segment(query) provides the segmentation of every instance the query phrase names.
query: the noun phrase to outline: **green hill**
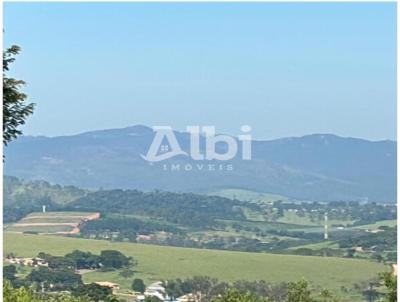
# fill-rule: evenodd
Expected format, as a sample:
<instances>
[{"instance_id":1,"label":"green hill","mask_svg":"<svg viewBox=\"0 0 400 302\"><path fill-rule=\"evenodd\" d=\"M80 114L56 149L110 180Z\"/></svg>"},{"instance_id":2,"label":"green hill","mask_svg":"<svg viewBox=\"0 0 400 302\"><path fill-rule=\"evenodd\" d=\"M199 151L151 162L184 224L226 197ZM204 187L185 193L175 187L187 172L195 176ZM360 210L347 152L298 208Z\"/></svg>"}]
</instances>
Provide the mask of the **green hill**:
<instances>
[{"instance_id":1,"label":"green hill","mask_svg":"<svg viewBox=\"0 0 400 302\"><path fill-rule=\"evenodd\" d=\"M240 279L251 280L265 280L271 282L277 282L297 280L305 278L311 282L315 287L321 286L337 290L342 286L349 288L355 283L367 280L387 269L384 265L364 260L360 260L337 258L267 254L180 248L128 243L114 243L106 241L70 238L54 236L15 234L5 232L4 237L4 254L13 252L19 256L35 256L41 251L56 255L63 255L75 249L94 252L98 254L101 250L112 249L118 250L137 259L139 263L135 277L142 278L146 281L162 280L174 278L184 278L196 275L205 275L218 278L223 281L232 281ZM118 272L105 273L95 272L84 275L84 281L113 281L119 283L124 287L128 288L131 280L126 280L118 276Z\"/></svg>"},{"instance_id":2,"label":"green hill","mask_svg":"<svg viewBox=\"0 0 400 302\"><path fill-rule=\"evenodd\" d=\"M67 204L67 203L85 195L89 191L72 186L63 186L56 184L51 184L45 181L38 180L34 181L26 181L10 176L3 176L4 186L4 198L7 205L26 203L28 202L39 201L45 204L48 202L52 202L58 204Z\"/></svg>"}]
</instances>

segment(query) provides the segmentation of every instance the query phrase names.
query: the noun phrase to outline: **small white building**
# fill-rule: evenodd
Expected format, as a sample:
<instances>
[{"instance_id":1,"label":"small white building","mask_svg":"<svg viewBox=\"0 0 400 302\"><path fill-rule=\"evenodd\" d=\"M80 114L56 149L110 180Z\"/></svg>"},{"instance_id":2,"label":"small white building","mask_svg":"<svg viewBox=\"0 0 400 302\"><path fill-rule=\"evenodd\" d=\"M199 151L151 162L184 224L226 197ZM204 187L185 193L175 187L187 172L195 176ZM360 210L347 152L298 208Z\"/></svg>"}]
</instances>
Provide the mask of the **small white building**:
<instances>
[{"instance_id":1,"label":"small white building","mask_svg":"<svg viewBox=\"0 0 400 302\"><path fill-rule=\"evenodd\" d=\"M14 257L10 258L6 258L4 261L11 264L27 266L33 267L37 267L42 266L47 267L48 265L48 263L43 259L37 257L35 258L29 258L17 257Z\"/></svg>"},{"instance_id":2,"label":"small white building","mask_svg":"<svg viewBox=\"0 0 400 302\"><path fill-rule=\"evenodd\" d=\"M146 286L146 291L144 292L144 296L147 297L156 297L162 301L164 301L166 297L165 289L162 282L160 281L153 283L147 287Z\"/></svg>"}]
</instances>

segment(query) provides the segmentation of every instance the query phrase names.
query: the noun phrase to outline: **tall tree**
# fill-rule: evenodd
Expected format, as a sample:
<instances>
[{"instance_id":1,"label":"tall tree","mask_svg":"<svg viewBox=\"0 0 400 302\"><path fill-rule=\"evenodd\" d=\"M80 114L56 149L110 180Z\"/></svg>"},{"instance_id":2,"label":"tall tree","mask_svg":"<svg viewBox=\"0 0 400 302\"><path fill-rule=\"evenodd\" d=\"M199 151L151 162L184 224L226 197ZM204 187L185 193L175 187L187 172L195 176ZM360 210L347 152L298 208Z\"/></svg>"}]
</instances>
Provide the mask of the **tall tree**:
<instances>
[{"instance_id":1,"label":"tall tree","mask_svg":"<svg viewBox=\"0 0 400 302\"><path fill-rule=\"evenodd\" d=\"M20 47L15 45L3 51L3 144L6 145L15 138L23 133L18 127L24 124L27 117L33 113L35 104L27 102L27 95L21 92L21 88L25 85L24 81L12 78L7 76L7 72L9 71L9 65L15 61L15 57L20 51Z\"/></svg>"},{"instance_id":2,"label":"tall tree","mask_svg":"<svg viewBox=\"0 0 400 302\"><path fill-rule=\"evenodd\" d=\"M146 287L142 279L134 279L132 283L132 290L136 291L137 292L144 293L146 288Z\"/></svg>"}]
</instances>

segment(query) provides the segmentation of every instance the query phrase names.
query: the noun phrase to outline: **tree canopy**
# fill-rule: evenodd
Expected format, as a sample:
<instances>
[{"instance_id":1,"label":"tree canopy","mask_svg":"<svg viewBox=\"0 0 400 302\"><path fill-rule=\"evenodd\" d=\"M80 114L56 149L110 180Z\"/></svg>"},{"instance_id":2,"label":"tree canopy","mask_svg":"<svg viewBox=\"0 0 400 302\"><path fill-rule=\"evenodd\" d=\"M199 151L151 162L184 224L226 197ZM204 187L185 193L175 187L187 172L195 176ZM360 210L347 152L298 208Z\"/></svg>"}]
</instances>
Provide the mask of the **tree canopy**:
<instances>
[{"instance_id":1,"label":"tree canopy","mask_svg":"<svg viewBox=\"0 0 400 302\"><path fill-rule=\"evenodd\" d=\"M7 76L10 66L15 60L15 56L20 52L20 47L15 45L14 45L3 51L3 144L6 145L18 136L22 134L22 131L18 127L24 124L28 116L32 114L34 109L35 104L27 102L27 95L20 90L25 84L24 80L20 80Z\"/></svg>"}]
</instances>

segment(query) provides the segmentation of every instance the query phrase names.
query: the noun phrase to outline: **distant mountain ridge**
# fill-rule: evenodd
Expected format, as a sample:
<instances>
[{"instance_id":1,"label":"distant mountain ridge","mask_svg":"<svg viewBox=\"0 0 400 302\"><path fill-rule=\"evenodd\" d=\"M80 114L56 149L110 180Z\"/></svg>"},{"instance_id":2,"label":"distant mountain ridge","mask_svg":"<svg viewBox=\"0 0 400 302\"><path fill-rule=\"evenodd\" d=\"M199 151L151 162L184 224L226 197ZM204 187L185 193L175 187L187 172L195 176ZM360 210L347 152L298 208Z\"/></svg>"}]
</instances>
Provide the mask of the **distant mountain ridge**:
<instances>
[{"instance_id":1,"label":"distant mountain ridge","mask_svg":"<svg viewBox=\"0 0 400 302\"><path fill-rule=\"evenodd\" d=\"M139 125L125 128L93 131L71 136L47 137L21 137L5 148L5 174L11 175L26 179L42 179L50 182L87 188L161 190L183 192L213 192L221 189L236 188L282 195L297 199L316 200L364 200L384 202L396 202L396 141L373 141L351 138L345 138L330 134L315 134L305 136L264 141L258 140L252 142L252 161L244 161L238 156L226 163L222 162L223 170L219 170L221 162L212 161L216 168L215 171L204 170L208 162L198 162L184 156L178 156L159 163L151 164L141 158L140 154L146 154L154 136L153 130L145 126ZM184 132L174 132L183 150L189 150L189 134ZM171 171L171 165L180 165L181 171ZM200 149L204 151L204 138L201 138ZM184 171L185 165L192 165L191 171ZM166 171L162 170L164 162L170 168ZM227 170L226 164L232 165L233 171ZM221 151L224 145L216 148Z\"/></svg>"}]
</instances>

